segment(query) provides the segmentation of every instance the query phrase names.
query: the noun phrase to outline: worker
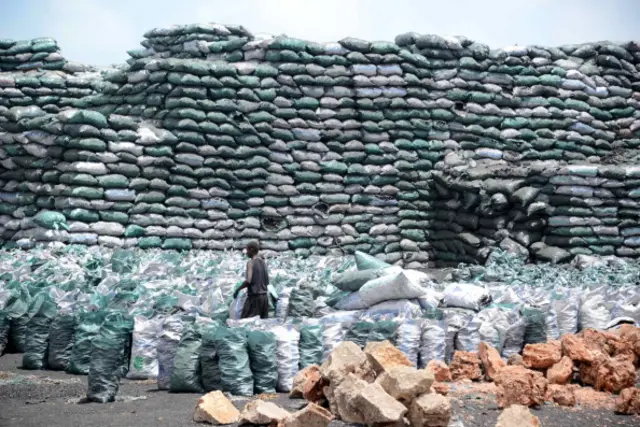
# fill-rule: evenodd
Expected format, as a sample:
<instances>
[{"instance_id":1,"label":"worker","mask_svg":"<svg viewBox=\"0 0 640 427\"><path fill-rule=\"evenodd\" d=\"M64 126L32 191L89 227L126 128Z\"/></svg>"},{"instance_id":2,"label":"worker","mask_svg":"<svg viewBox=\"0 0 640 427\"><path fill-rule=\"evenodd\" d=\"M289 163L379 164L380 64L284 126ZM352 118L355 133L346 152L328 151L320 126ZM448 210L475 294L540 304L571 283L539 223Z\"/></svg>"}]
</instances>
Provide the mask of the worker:
<instances>
[{"instance_id":1,"label":"worker","mask_svg":"<svg viewBox=\"0 0 640 427\"><path fill-rule=\"evenodd\" d=\"M269 299L268 290L269 280L267 268L265 261L259 254L259 246L258 242L252 241L246 246L245 253L250 258L247 263L246 276L245 280L240 287L237 288L234 294L234 298L237 298L239 292L243 289L247 289L248 295L242 311L241 318L246 318L258 316L264 319L268 317L269 305Z\"/></svg>"}]
</instances>

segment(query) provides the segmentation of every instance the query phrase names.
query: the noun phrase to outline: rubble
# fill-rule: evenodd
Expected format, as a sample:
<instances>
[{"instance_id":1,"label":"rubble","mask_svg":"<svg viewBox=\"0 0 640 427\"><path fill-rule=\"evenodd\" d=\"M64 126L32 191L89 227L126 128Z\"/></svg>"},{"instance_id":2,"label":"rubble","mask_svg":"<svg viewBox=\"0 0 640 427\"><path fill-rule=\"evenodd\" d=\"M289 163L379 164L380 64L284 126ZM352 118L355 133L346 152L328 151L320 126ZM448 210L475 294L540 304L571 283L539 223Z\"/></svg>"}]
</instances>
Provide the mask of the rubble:
<instances>
[{"instance_id":1,"label":"rubble","mask_svg":"<svg viewBox=\"0 0 640 427\"><path fill-rule=\"evenodd\" d=\"M524 366L523 357L519 354L513 354L508 358L507 363L508 366Z\"/></svg>"},{"instance_id":2,"label":"rubble","mask_svg":"<svg viewBox=\"0 0 640 427\"><path fill-rule=\"evenodd\" d=\"M193 420L195 422L203 422L215 425L223 425L237 423L240 418L240 413L229 399L220 391L213 391L201 397L195 409Z\"/></svg>"},{"instance_id":3,"label":"rubble","mask_svg":"<svg viewBox=\"0 0 640 427\"><path fill-rule=\"evenodd\" d=\"M540 427L540 422L538 417L534 416L527 407L520 405L513 405L503 410L497 420L496 427Z\"/></svg>"},{"instance_id":4,"label":"rubble","mask_svg":"<svg viewBox=\"0 0 640 427\"><path fill-rule=\"evenodd\" d=\"M435 381L440 382L448 382L452 381L452 377L451 372L448 366L444 362L436 360L431 360L427 365L425 369L433 373Z\"/></svg>"},{"instance_id":5,"label":"rubble","mask_svg":"<svg viewBox=\"0 0 640 427\"><path fill-rule=\"evenodd\" d=\"M246 404L240 415L240 424L271 425L276 424L292 414L281 408L277 405L273 403L258 399Z\"/></svg>"},{"instance_id":6,"label":"rubble","mask_svg":"<svg viewBox=\"0 0 640 427\"><path fill-rule=\"evenodd\" d=\"M506 364L502 359L498 351L493 347L489 344L485 342L480 342L478 354L484 369L485 376L488 380L492 381L499 370L506 366Z\"/></svg>"},{"instance_id":7,"label":"rubble","mask_svg":"<svg viewBox=\"0 0 640 427\"><path fill-rule=\"evenodd\" d=\"M547 390L546 399L555 403L561 406L565 406L572 407L576 405L575 386L571 385L549 384Z\"/></svg>"},{"instance_id":8,"label":"rubble","mask_svg":"<svg viewBox=\"0 0 640 427\"><path fill-rule=\"evenodd\" d=\"M613 393L618 393L624 389L635 385L636 377L636 372L633 363L627 360L620 360L616 358L612 358L605 361L598 366L595 386L593 387L597 390L605 391Z\"/></svg>"},{"instance_id":9,"label":"rubble","mask_svg":"<svg viewBox=\"0 0 640 427\"><path fill-rule=\"evenodd\" d=\"M499 371L494 380L497 386L497 399L500 407L507 407L513 404L519 404L525 406L535 406L544 403L547 385L547 381L542 373L519 366L507 366Z\"/></svg>"},{"instance_id":10,"label":"rubble","mask_svg":"<svg viewBox=\"0 0 640 427\"><path fill-rule=\"evenodd\" d=\"M353 403L363 415L364 420L366 425L373 425L381 423L393 423L401 421L408 409L395 399L384 390L380 384L374 383L365 387L354 399Z\"/></svg>"},{"instance_id":11,"label":"rubble","mask_svg":"<svg viewBox=\"0 0 640 427\"><path fill-rule=\"evenodd\" d=\"M449 384L445 383L438 382L434 382L432 385L432 390L436 393L441 395L446 396L450 393L451 388Z\"/></svg>"},{"instance_id":12,"label":"rubble","mask_svg":"<svg viewBox=\"0 0 640 427\"><path fill-rule=\"evenodd\" d=\"M320 368L320 373L325 380L336 385L350 373L353 373L369 382L373 382L375 378L375 373L372 369L367 356L358 345L352 342L341 342L334 350Z\"/></svg>"},{"instance_id":13,"label":"rubble","mask_svg":"<svg viewBox=\"0 0 640 427\"><path fill-rule=\"evenodd\" d=\"M480 366L481 361L476 352L472 352L456 351L453 356L453 359L450 365L451 372L453 380L456 381L464 379L472 380L480 380L482 377L482 372Z\"/></svg>"},{"instance_id":14,"label":"rubble","mask_svg":"<svg viewBox=\"0 0 640 427\"><path fill-rule=\"evenodd\" d=\"M560 361L562 357L562 353L560 347L552 343L541 343L537 344L527 344L524 348L522 353L524 366L528 368L539 369L545 369L549 368Z\"/></svg>"},{"instance_id":15,"label":"rubble","mask_svg":"<svg viewBox=\"0 0 640 427\"><path fill-rule=\"evenodd\" d=\"M289 395L290 398L303 398L305 387L308 381L317 381L322 378L320 371L320 367L317 365L311 365L299 371L295 376L293 380L293 384L292 389Z\"/></svg>"},{"instance_id":16,"label":"rubble","mask_svg":"<svg viewBox=\"0 0 640 427\"><path fill-rule=\"evenodd\" d=\"M629 387L622 390L616 400L616 412L623 414L630 414L640 415L640 388L636 387Z\"/></svg>"},{"instance_id":17,"label":"rubble","mask_svg":"<svg viewBox=\"0 0 640 427\"><path fill-rule=\"evenodd\" d=\"M344 421L350 423L364 424L364 417L355 404L355 397L369 384L351 373L336 387L325 387L325 394L329 400L331 411Z\"/></svg>"},{"instance_id":18,"label":"rubble","mask_svg":"<svg viewBox=\"0 0 640 427\"><path fill-rule=\"evenodd\" d=\"M421 396L412 402L409 412L408 417L412 427L448 427L452 412L452 407L449 399L438 394L430 393Z\"/></svg>"},{"instance_id":19,"label":"rubble","mask_svg":"<svg viewBox=\"0 0 640 427\"><path fill-rule=\"evenodd\" d=\"M367 359L377 374L390 371L392 369L399 366L403 366L412 367L413 365L409 360L404 353L395 347L388 341L376 342L369 342L364 349Z\"/></svg>"},{"instance_id":20,"label":"rubble","mask_svg":"<svg viewBox=\"0 0 640 427\"><path fill-rule=\"evenodd\" d=\"M313 403L309 403L306 407L288 416L277 424L278 427L327 427L334 417L328 410Z\"/></svg>"},{"instance_id":21,"label":"rubble","mask_svg":"<svg viewBox=\"0 0 640 427\"><path fill-rule=\"evenodd\" d=\"M569 357L573 362L585 362L589 363L593 361L594 357L592 351L587 348L585 341L581 338L571 334L568 334L561 337L562 349L563 354Z\"/></svg>"},{"instance_id":22,"label":"rubble","mask_svg":"<svg viewBox=\"0 0 640 427\"><path fill-rule=\"evenodd\" d=\"M563 385L569 383L573 375L573 371L574 365L572 360L567 356L563 356L560 361L555 364L547 370L546 375L549 384L558 384Z\"/></svg>"},{"instance_id":23,"label":"rubble","mask_svg":"<svg viewBox=\"0 0 640 427\"><path fill-rule=\"evenodd\" d=\"M385 372L376 379L376 383L380 384L387 393L395 399L406 406L409 406L414 399L418 396L428 392L434 380L434 376L430 371L417 369L412 367L399 366L394 368L387 372Z\"/></svg>"}]
</instances>

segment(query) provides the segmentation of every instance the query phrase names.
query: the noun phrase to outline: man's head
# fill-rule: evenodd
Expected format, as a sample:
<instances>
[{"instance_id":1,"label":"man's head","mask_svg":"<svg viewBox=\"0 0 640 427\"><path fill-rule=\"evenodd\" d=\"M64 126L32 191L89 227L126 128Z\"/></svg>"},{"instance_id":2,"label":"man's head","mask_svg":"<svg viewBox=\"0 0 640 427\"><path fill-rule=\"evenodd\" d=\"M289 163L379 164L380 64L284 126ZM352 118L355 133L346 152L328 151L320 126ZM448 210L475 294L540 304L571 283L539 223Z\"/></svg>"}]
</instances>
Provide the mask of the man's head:
<instances>
[{"instance_id":1,"label":"man's head","mask_svg":"<svg viewBox=\"0 0 640 427\"><path fill-rule=\"evenodd\" d=\"M259 253L259 246L258 242L254 241L252 241L247 244L246 249L246 253L249 258L252 258Z\"/></svg>"}]
</instances>

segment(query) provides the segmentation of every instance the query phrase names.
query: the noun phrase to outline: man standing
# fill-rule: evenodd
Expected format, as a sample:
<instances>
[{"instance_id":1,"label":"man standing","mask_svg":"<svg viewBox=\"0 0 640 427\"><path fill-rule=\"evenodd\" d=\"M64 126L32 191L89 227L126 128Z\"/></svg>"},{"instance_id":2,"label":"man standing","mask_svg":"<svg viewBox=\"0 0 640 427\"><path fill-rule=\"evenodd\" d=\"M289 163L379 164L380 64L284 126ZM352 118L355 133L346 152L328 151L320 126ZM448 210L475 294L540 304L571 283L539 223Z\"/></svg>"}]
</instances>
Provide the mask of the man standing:
<instances>
[{"instance_id":1,"label":"man standing","mask_svg":"<svg viewBox=\"0 0 640 427\"><path fill-rule=\"evenodd\" d=\"M250 259L247 263L246 278L242 285L234 292L235 299L241 290L246 288L248 292L248 296L242 311L241 318L246 318L255 316L259 316L264 319L268 317L269 305L269 297L268 292L269 278L266 264L263 258L259 256L259 246L257 242L250 242L245 249L247 255Z\"/></svg>"}]
</instances>

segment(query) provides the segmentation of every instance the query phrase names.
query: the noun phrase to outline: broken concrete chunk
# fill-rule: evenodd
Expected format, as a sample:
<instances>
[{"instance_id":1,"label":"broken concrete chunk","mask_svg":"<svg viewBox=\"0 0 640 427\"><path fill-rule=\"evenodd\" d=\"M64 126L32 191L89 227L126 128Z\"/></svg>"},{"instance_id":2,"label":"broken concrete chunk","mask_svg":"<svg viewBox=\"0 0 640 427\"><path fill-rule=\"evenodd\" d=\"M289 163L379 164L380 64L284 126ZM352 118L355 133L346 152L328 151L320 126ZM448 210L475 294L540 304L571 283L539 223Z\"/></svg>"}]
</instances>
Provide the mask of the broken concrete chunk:
<instances>
[{"instance_id":1,"label":"broken concrete chunk","mask_svg":"<svg viewBox=\"0 0 640 427\"><path fill-rule=\"evenodd\" d=\"M452 412L452 408L449 398L433 393L429 393L421 396L413 401L411 405L408 417L412 427L448 427Z\"/></svg>"},{"instance_id":2,"label":"broken concrete chunk","mask_svg":"<svg viewBox=\"0 0 640 427\"><path fill-rule=\"evenodd\" d=\"M342 421L349 423L364 424L364 417L355 403L355 398L369 383L350 373L336 388L330 387L331 392L330 394L331 398L328 396L332 410Z\"/></svg>"},{"instance_id":3,"label":"broken concrete chunk","mask_svg":"<svg viewBox=\"0 0 640 427\"><path fill-rule=\"evenodd\" d=\"M640 414L640 388L636 387L630 387L622 390L616 400L616 412L623 414Z\"/></svg>"},{"instance_id":4,"label":"broken concrete chunk","mask_svg":"<svg viewBox=\"0 0 640 427\"><path fill-rule=\"evenodd\" d=\"M304 390L305 385L309 379L317 378L321 377L320 371L320 367L317 365L311 365L301 370L294 376L292 389L289 395L290 398L302 398Z\"/></svg>"},{"instance_id":5,"label":"broken concrete chunk","mask_svg":"<svg viewBox=\"0 0 640 427\"><path fill-rule=\"evenodd\" d=\"M240 413L235 407L229 399L227 399L221 391L213 391L201 397L195 409L193 420L196 422L203 422L215 425L223 425L237 423L240 417Z\"/></svg>"},{"instance_id":6,"label":"broken concrete chunk","mask_svg":"<svg viewBox=\"0 0 640 427\"><path fill-rule=\"evenodd\" d=\"M549 384L547 391L546 399L555 403L562 406L572 407L576 405L575 386L573 385L569 385Z\"/></svg>"},{"instance_id":7,"label":"broken concrete chunk","mask_svg":"<svg viewBox=\"0 0 640 427\"><path fill-rule=\"evenodd\" d=\"M620 393L623 389L635 386L636 376L636 372L633 363L626 359L619 360L618 358L612 358L600 364L597 371L595 389L612 393Z\"/></svg>"},{"instance_id":8,"label":"broken concrete chunk","mask_svg":"<svg viewBox=\"0 0 640 427\"><path fill-rule=\"evenodd\" d=\"M593 355L591 351L586 347L586 343L583 339L571 334L568 334L561 337L562 353L570 358L573 362L593 362Z\"/></svg>"},{"instance_id":9,"label":"broken concrete chunk","mask_svg":"<svg viewBox=\"0 0 640 427\"><path fill-rule=\"evenodd\" d=\"M267 425L276 424L290 415L290 413L271 402L267 402L259 399L247 403L240 415L240 422L241 424L245 423L259 425Z\"/></svg>"},{"instance_id":10,"label":"broken concrete chunk","mask_svg":"<svg viewBox=\"0 0 640 427\"><path fill-rule=\"evenodd\" d=\"M393 346L389 340L379 342L371 342L366 345L364 352L370 364L378 375L379 374L389 371L393 368L400 366L406 366L411 367L413 365L402 351Z\"/></svg>"},{"instance_id":11,"label":"broken concrete chunk","mask_svg":"<svg viewBox=\"0 0 640 427\"><path fill-rule=\"evenodd\" d=\"M450 367L453 380L456 381L466 379L474 381L482 379L482 372L480 367L481 361L477 354L475 352L455 351Z\"/></svg>"},{"instance_id":12,"label":"broken concrete chunk","mask_svg":"<svg viewBox=\"0 0 640 427\"><path fill-rule=\"evenodd\" d=\"M546 375L547 379L550 384L558 384L563 385L569 383L573 375L573 371L574 365L571 359L567 356L563 356L561 360L548 369Z\"/></svg>"},{"instance_id":13,"label":"broken concrete chunk","mask_svg":"<svg viewBox=\"0 0 640 427\"><path fill-rule=\"evenodd\" d=\"M444 362L437 360L431 360L427 365L425 369L433 373L435 381L442 382L448 382L452 381L452 377L451 372L448 366Z\"/></svg>"},{"instance_id":14,"label":"broken concrete chunk","mask_svg":"<svg viewBox=\"0 0 640 427\"><path fill-rule=\"evenodd\" d=\"M519 405L513 405L503 410L498 419L495 427L540 427L540 422L538 417L534 416L527 407Z\"/></svg>"},{"instance_id":15,"label":"broken concrete chunk","mask_svg":"<svg viewBox=\"0 0 640 427\"><path fill-rule=\"evenodd\" d=\"M358 345L352 342L341 342L334 350L320 368L320 372L323 378L334 385L338 385L349 373L353 373L362 378L372 382L376 378L371 368L366 355Z\"/></svg>"},{"instance_id":16,"label":"broken concrete chunk","mask_svg":"<svg viewBox=\"0 0 640 427\"><path fill-rule=\"evenodd\" d=\"M495 376L499 370L503 368L506 364L502 359L499 352L495 348L489 344L485 342L481 342L479 345L479 349L478 354L484 368L485 375L488 380L492 381Z\"/></svg>"},{"instance_id":17,"label":"broken concrete chunk","mask_svg":"<svg viewBox=\"0 0 640 427\"><path fill-rule=\"evenodd\" d=\"M406 406L409 406L414 399L418 396L428 392L434 380L434 376L430 371L424 370L420 370L410 367L401 366L392 369L388 372L385 372L377 378L376 383L380 384L385 391L391 396Z\"/></svg>"},{"instance_id":18,"label":"broken concrete chunk","mask_svg":"<svg viewBox=\"0 0 640 427\"><path fill-rule=\"evenodd\" d=\"M277 424L278 427L327 427L334 417L329 411L313 403L309 403L305 408L290 415Z\"/></svg>"},{"instance_id":19,"label":"broken concrete chunk","mask_svg":"<svg viewBox=\"0 0 640 427\"><path fill-rule=\"evenodd\" d=\"M526 406L534 406L544 404L547 385L547 380L541 372L533 371L520 366L507 366L499 371L494 380L497 386L497 399L500 407L507 407L514 404Z\"/></svg>"},{"instance_id":20,"label":"broken concrete chunk","mask_svg":"<svg viewBox=\"0 0 640 427\"><path fill-rule=\"evenodd\" d=\"M539 369L546 369L559 362L562 356L562 353L559 347L551 343L541 343L537 344L527 344L522 353L524 365L528 368Z\"/></svg>"},{"instance_id":21,"label":"broken concrete chunk","mask_svg":"<svg viewBox=\"0 0 640 427\"><path fill-rule=\"evenodd\" d=\"M366 386L354 399L352 405L357 408L362 414L366 425L371 425L385 423L392 423L400 421L407 412L407 408L387 393L385 391L380 384L374 383Z\"/></svg>"}]
</instances>

